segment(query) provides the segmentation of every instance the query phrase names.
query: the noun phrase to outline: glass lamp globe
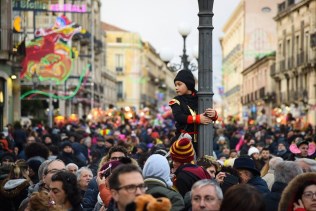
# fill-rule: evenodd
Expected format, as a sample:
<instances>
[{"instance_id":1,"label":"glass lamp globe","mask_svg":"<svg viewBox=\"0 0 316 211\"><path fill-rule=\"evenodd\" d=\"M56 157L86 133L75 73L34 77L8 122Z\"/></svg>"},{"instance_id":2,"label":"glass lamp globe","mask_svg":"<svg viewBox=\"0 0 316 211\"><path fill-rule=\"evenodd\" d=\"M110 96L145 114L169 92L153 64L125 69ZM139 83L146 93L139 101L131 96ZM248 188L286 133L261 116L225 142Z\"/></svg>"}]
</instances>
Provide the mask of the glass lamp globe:
<instances>
[{"instance_id":1,"label":"glass lamp globe","mask_svg":"<svg viewBox=\"0 0 316 211\"><path fill-rule=\"evenodd\" d=\"M190 34L191 30L190 24L189 26L187 23L181 23L178 28L178 32L184 37L188 36Z\"/></svg>"}]
</instances>

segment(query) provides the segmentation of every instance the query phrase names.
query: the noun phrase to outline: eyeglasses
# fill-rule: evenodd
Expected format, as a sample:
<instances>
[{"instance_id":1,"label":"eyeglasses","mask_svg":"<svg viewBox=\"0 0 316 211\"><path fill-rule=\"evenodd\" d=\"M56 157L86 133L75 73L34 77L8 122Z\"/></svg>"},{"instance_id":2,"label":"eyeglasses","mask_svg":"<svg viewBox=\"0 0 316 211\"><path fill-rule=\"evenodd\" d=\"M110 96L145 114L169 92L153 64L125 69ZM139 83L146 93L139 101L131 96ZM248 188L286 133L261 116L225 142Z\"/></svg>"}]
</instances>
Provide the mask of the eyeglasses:
<instances>
[{"instance_id":1,"label":"eyeglasses","mask_svg":"<svg viewBox=\"0 0 316 211\"><path fill-rule=\"evenodd\" d=\"M118 160L119 160L125 156L120 156L122 157L111 157L110 159L111 161Z\"/></svg>"},{"instance_id":2,"label":"eyeglasses","mask_svg":"<svg viewBox=\"0 0 316 211\"><path fill-rule=\"evenodd\" d=\"M66 169L50 169L52 170L48 170L46 173L46 175L49 174L54 174L61 171L66 171Z\"/></svg>"},{"instance_id":3,"label":"eyeglasses","mask_svg":"<svg viewBox=\"0 0 316 211\"><path fill-rule=\"evenodd\" d=\"M131 184L132 185L128 185L117 188L117 190L124 189L128 192L131 193L135 193L138 187L141 191L141 192L145 192L148 189L146 185L145 184L141 184L137 185Z\"/></svg>"},{"instance_id":4,"label":"eyeglasses","mask_svg":"<svg viewBox=\"0 0 316 211\"><path fill-rule=\"evenodd\" d=\"M316 198L316 192L306 191L308 192L304 192L303 195L306 199L307 198L312 199L314 195Z\"/></svg>"}]
</instances>

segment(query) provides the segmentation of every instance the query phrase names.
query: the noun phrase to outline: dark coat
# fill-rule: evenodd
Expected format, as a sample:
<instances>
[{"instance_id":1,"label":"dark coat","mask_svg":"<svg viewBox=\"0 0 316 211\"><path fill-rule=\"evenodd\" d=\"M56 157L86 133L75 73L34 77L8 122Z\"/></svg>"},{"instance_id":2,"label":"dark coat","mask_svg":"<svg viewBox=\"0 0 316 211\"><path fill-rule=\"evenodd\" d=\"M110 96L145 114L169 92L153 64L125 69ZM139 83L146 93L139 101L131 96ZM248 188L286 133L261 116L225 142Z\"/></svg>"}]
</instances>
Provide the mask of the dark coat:
<instances>
[{"instance_id":1,"label":"dark coat","mask_svg":"<svg viewBox=\"0 0 316 211\"><path fill-rule=\"evenodd\" d=\"M10 180L6 179L1 183L0 190L0 199L1 203L0 207L0 211L17 211L22 201L26 198L27 198L28 192L28 188L30 185L31 184L27 181L25 181L21 183L14 188L9 190L4 189L4 185Z\"/></svg>"},{"instance_id":2,"label":"dark coat","mask_svg":"<svg viewBox=\"0 0 316 211\"><path fill-rule=\"evenodd\" d=\"M99 191L98 186L96 179L96 177L95 177L89 182L88 187L84 195L82 202L83 207L85 211L92 211L94 209L96 202L97 204L97 199Z\"/></svg>"},{"instance_id":3,"label":"dark coat","mask_svg":"<svg viewBox=\"0 0 316 211\"><path fill-rule=\"evenodd\" d=\"M270 193L270 190L269 190L266 182L259 176L254 176L253 178L249 180L247 184L251 185L257 189L260 193Z\"/></svg>"},{"instance_id":4,"label":"dark coat","mask_svg":"<svg viewBox=\"0 0 316 211\"><path fill-rule=\"evenodd\" d=\"M287 184L279 182L275 182L272 187L271 192L264 195L264 198L266 206L266 211L278 211L278 207L281 197L282 193L285 188Z\"/></svg>"},{"instance_id":5,"label":"dark coat","mask_svg":"<svg viewBox=\"0 0 316 211\"><path fill-rule=\"evenodd\" d=\"M196 132L196 129L194 128L194 124L188 124L187 119L188 121L188 116L192 115L191 114L189 107L196 113L197 113L198 105L197 103L198 101L196 93L195 93L191 95L187 95L177 96L173 99L178 103L172 103L173 101L172 99L169 104L171 107L174 118L176 122L175 126L176 128L176 136L178 137L181 133L182 130L185 130L187 132Z\"/></svg>"},{"instance_id":6,"label":"dark coat","mask_svg":"<svg viewBox=\"0 0 316 211\"><path fill-rule=\"evenodd\" d=\"M184 209L184 202L182 196L177 192L171 189L169 189L164 181L158 178L154 178L153 177L149 178L145 178L145 184L147 185L148 189L145 193L150 194L156 196L163 196L169 198L172 204L172 206L171 211L180 211Z\"/></svg>"},{"instance_id":7,"label":"dark coat","mask_svg":"<svg viewBox=\"0 0 316 211\"><path fill-rule=\"evenodd\" d=\"M211 179L209 174L202 167L192 164L184 164L177 169L175 173L175 177L173 182L175 187L182 196L183 197L184 197L186 193L190 191L194 183L199 180L204 179Z\"/></svg>"}]
</instances>

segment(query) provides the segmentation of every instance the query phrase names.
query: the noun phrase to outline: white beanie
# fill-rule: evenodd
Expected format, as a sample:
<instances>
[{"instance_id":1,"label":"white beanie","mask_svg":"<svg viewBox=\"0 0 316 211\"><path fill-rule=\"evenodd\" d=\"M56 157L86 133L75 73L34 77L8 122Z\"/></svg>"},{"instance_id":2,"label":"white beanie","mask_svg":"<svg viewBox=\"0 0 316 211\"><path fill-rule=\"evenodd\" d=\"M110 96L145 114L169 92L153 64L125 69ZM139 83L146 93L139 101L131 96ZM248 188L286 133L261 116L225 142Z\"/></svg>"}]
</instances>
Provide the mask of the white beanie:
<instances>
[{"instance_id":1,"label":"white beanie","mask_svg":"<svg viewBox=\"0 0 316 211\"><path fill-rule=\"evenodd\" d=\"M163 156L159 154L152 154L146 161L143 170L143 175L145 178L148 177L157 177L161 179L166 183L168 187L171 187L172 186L172 182L170 178L170 167L168 162L166 158Z\"/></svg>"},{"instance_id":2,"label":"white beanie","mask_svg":"<svg viewBox=\"0 0 316 211\"><path fill-rule=\"evenodd\" d=\"M254 148L253 146L249 148L248 152L248 156L250 156L255 153L258 153L259 155L259 151L255 146Z\"/></svg>"}]
</instances>

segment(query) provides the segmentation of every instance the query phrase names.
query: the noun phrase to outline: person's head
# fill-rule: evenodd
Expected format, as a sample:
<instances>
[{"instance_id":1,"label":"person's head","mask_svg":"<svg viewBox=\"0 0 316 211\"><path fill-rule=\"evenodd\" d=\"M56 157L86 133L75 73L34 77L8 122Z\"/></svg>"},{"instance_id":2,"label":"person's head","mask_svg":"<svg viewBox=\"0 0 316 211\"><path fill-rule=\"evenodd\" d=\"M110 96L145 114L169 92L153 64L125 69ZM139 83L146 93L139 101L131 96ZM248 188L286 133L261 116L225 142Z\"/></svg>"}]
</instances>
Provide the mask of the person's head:
<instances>
[{"instance_id":1,"label":"person's head","mask_svg":"<svg viewBox=\"0 0 316 211\"><path fill-rule=\"evenodd\" d=\"M275 182L279 182L287 184L294 178L298 175L303 173L302 169L293 161L281 161L276 164L274 168L274 174Z\"/></svg>"},{"instance_id":2,"label":"person's head","mask_svg":"<svg viewBox=\"0 0 316 211\"><path fill-rule=\"evenodd\" d=\"M125 164L127 165L121 165L119 166L114 170L109 178L109 184L112 197L117 204L119 210L125 210L126 205L130 203L134 200L136 196L144 194L147 188L146 188L142 174L142 173L138 167L134 165L130 164Z\"/></svg>"},{"instance_id":3,"label":"person's head","mask_svg":"<svg viewBox=\"0 0 316 211\"><path fill-rule=\"evenodd\" d=\"M313 210L310 205L312 204L316 205L316 175L315 171L310 173L304 173L297 176L291 180L283 191L282 194L279 204L279 210L294 210L294 203L298 203L298 199L302 201L305 209L307 211L315 210L315 206ZM313 192L313 197L310 193L310 191Z\"/></svg>"},{"instance_id":4,"label":"person's head","mask_svg":"<svg viewBox=\"0 0 316 211\"><path fill-rule=\"evenodd\" d=\"M14 165L14 163L16 159L16 157L14 153L6 152L2 154L1 159L1 166L11 166L13 163Z\"/></svg>"},{"instance_id":5,"label":"person's head","mask_svg":"<svg viewBox=\"0 0 316 211\"><path fill-rule=\"evenodd\" d=\"M110 148L113 147L114 143L114 139L112 138L108 138L106 139L105 140L105 144L106 148Z\"/></svg>"},{"instance_id":6,"label":"person's head","mask_svg":"<svg viewBox=\"0 0 316 211\"><path fill-rule=\"evenodd\" d=\"M247 157L240 157L235 160L234 165L233 167L238 170L241 181L240 182L244 184L245 184L251 179L256 176L260 176L260 172L256 169L255 164L253 160Z\"/></svg>"},{"instance_id":7,"label":"person's head","mask_svg":"<svg viewBox=\"0 0 316 211\"><path fill-rule=\"evenodd\" d=\"M174 142L170 148L170 155L173 163L173 167L176 169L180 166L185 163L191 163L194 159L194 149L191 140L187 138L183 138Z\"/></svg>"},{"instance_id":8,"label":"person's head","mask_svg":"<svg viewBox=\"0 0 316 211\"><path fill-rule=\"evenodd\" d=\"M238 210L243 211L265 211L265 203L262 196L256 189L256 188L250 185L244 184L238 184L231 187L225 192L224 197L224 198L221 204L220 211L234 211Z\"/></svg>"},{"instance_id":9,"label":"person's head","mask_svg":"<svg viewBox=\"0 0 316 211\"><path fill-rule=\"evenodd\" d=\"M50 194L52 198L57 205L60 205L67 209L72 208L75 210L80 206L81 198L80 190L79 189L76 176L73 173L65 171L60 171L56 173L51 177L51 182L49 186L50 192Z\"/></svg>"},{"instance_id":10,"label":"person's head","mask_svg":"<svg viewBox=\"0 0 316 211\"><path fill-rule=\"evenodd\" d=\"M31 143L25 146L25 154L28 159L32 157L39 156L45 159L47 159L49 155L49 150L47 146L42 143L36 142L35 143Z\"/></svg>"},{"instance_id":11,"label":"person's head","mask_svg":"<svg viewBox=\"0 0 316 211\"><path fill-rule=\"evenodd\" d=\"M286 143L284 142L279 142L278 145L278 150L279 152L286 151L287 151Z\"/></svg>"},{"instance_id":12,"label":"person's head","mask_svg":"<svg viewBox=\"0 0 316 211\"><path fill-rule=\"evenodd\" d=\"M90 182L93 177L93 174L90 168L86 167L81 167L76 174L77 175L77 179L79 186L81 190L87 190L89 182Z\"/></svg>"},{"instance_id":13,"label":"person's head","mask_svg":"<svg viewBox=\"0 0 316 211\"><path fill-rule=\"evenodd\" d=\"M166 158L166 157L163 156L159 154L152 154L146 161L143 170L143 175L145 178L150 177L156 177L161 179L166 183L168 187L171 187L172 186L172 182L170 178L170 166Z\"/></svg>"},{"instance_id":14,"label":"person's head","mask_svg":"<svg viewBox=\"0 0 316 211\"><path fill-rule=\"evenodd\" d=\"M255 147L250 147L248 151L248 157L249 155L252 159L257 160L259 159L259 152L260 154L259 150Z\"/></svg>"},{"instance_id":15,"label":"person's head","mask_svg":"<svg viewBox=\"0 0 316 211\"><path fill-rule=\"evenodd\" d=\"M223 199L223 194L221 189L217 183L211 180L205 179L195 182L191 189L190 197L191 196L192 211L209 210L219 210L221 203Z\"/></svg>"},{"instance_id":16,"label":"person's head","mask_svg":"<svg viewBox=\"0 0 316 211\"><path fill-rule=\"evenodd\" d=\"M308 155L309 144L308 141L305 140L300 137L297 137L295 141L298 149L300 150L300 156L303 157L307 157Z\"/></svg>"},{"instance_id":17,"label":"person's head","mask_svg":"<svg viewBox=\"0 0 316 211\"><path fill-rule=\"evenodd\" d=\"M34 142L36 142L36 138L34 136L30 135L31 136L28 136L26 140L26 144L36 143Z\"/></svg>"},{"instance_id":18,"label":"person's head","mask_svg":"<svg viewBox=\"0 0 316 211\"><path fill-rule=\"evenodd\" d=\"M180 71L179 71L174 80L174 81L176 92L179 95L183 95L190 94L195 91L195 80L193 75L191 71L187 70L182 70Z\"/></svg>"},{"instance_id":19,"label":"person's head","mask_svg":"<svg viewBox=\"0 0 316 211\"><path fill-rule=\"evenodd\" d=\"M140 143L136 146L137 150L137 153L140 154L146 153L148 151L148 147L147 147L146 143L142 142Z\"/></svg>"},{"instance_id":20,"label":"person's head","mask_svg":"<svg viewBox=\"0 0 316 211\"><path fill-rule=\"evenodd\" d=\"M265 142L268 146L269 145L273 142L273 136L267 135L265 138Z\"/></svg>"},{"instance_id":21,"label":"person's head","mask_svg":"<svg viewBox=\"0 0 316 211\"><path fill-rule=\"evenodd\" d=\"M11 179L19 179L24 178L30 180L29 175L29 167L28 163L24 160L17 160L11 167L10 171L8 175L8 178Z\"/></svg>"},{"instance_id":22,"label":"person's head","mask_svg":"<svg viewBox=\"0 0 316 211\"><path fill-rule=\"evenodd\" d=\"M280 157L274 157L270 159L269 162L269 168L270 170L274 170L277 164L278 164L284 160Z\"/></svg>"},{"instance_id":23,"label":"person's head","mask_svg":"<svg viewBox=\"0 0 316 211\"><path fill-rule=\"evenodd\" d=\"M231 149L230 152L229 157L232 158L237 158L238 154L236 150L235 149Z\"/></svg>"},{"instance_id":24,"label":"person's head","mask_svg":"<svg viewBox=\"0 0 316 211\"><path fill-rule=\"evenodd\" d=\"M122 146L114 146L111 148L110 149L108 153L108 161L114 160L118 160L123 157L127 157L128 153L126 148Z\"/></svg>"},{"instance_id":25,"label":"person's head","mask_svg":"<svg viewBox=\"0 0 316 211\"><path fill-rule=\"evenodd\" d=\"M73 153L73 149L72 144L70 141L64 141L61 146L62 148L63 153L72 154Z\"/></svg>"},{"instance_id":26,"label":"person's head","mask_svg":"<svg viewBox=\"0 0 316 211\"><path fill-rule=\"evenodd\" d=\"M51 182L51 177L56 173L60 171L64 171L65 169L65 165L63 161L56 159L57 160L53 160L49 161L49 162L44 170L43 181L44 182L46 187L49 188L49 186Z\"/></svg>"},{"instance_id":27,"label":"person's head","mask_svg":"<svg viewBox=\"0 0 316 211\"><path fill-rule=\"evenodd\" d=\"M306 211L315 211L316 209L316 182L315 180L313 181L307 181L302 184L298 190L295 196L295 201L302 200L302 202Z\"/></svg>"},{"instance_id":28,"label":"person's head","mask_svg":"<svg viewBox=\"0 0 316 211\"><path fill-rule=\"evenodd\" d=\"M66 165L65 169L70 172L76 174L78 170L79 167L74 163L70 163Z\"/></svg>"},{"instance_id":29,"label":"person's head","mask_svg":"<svg viewBox=\"0 0 316 211\"><path fill-rule=\"evenodd\" d=\"M102 136L98 136L97 139L97 144L100 148L101 147L105 145L105 138Z\"/></svg>"},{"instance_id":30,"label":"person's head","mask_svg":"<svg viewBox=\"0 0 316 211\"><path fill-rule=\"evenodd\" d=\"M260 154L262 159L265 160L265 161L270 159L270 152L268 148L263 148Z\"/></svg>"},{"instance_id":31,"label":"person's head","mask_svg":"<svg viewBox=\"0 0 316 211\"><path fill-rule=\"evenodd\" d=\"M311 159L307 158L300 158L295 161L300 167L303 171L304 172L316 172L316 160Z\"/></svg>"},{"instance_id":32,"label":"person's head","mask_svg":"<svg viewBox=\"0 0 316 211\"><path fill-rule=\"evenodd\" d=\"M212 156L205 155L197 160L197 165L203 167L210 175L212 179L214 179L216 174L219 170L220 169L220 165L217 163L216 159Z\"/></svg>"}]
</instances>

